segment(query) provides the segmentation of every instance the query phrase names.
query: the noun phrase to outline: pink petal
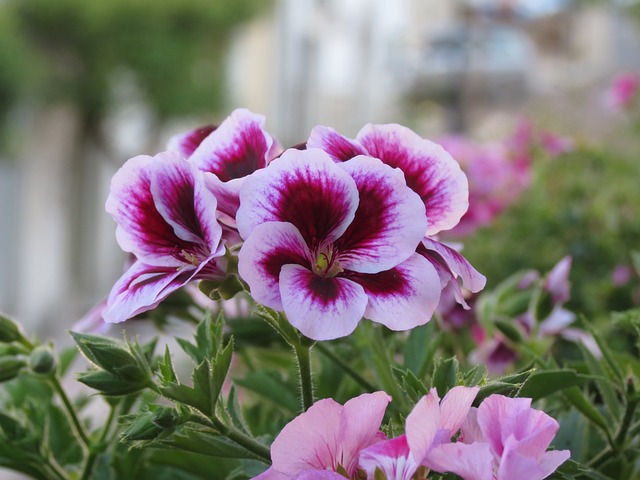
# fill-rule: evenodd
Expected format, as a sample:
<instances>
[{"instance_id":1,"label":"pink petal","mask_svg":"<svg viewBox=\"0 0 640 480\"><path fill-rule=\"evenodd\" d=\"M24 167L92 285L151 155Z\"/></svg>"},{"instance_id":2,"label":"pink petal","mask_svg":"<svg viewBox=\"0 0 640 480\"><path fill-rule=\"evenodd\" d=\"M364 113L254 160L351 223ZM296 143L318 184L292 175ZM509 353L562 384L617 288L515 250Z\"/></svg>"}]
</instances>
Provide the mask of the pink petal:
<instances>
[{"instance_id":1,"label":"pink petal","mask_svg":"<svg viewBox=\"0 0 640 480\"><path fill-rule=\"evenodd\" d=\"M357 139L370 155L379 159L390 166L399 168L404 172L407 184L412 189L419 194L425 204L429 226L426 234L431 235L453 228L459 221L468 208L468 186L467 179L459 165L440 145L422 138L410 129L396 124L387 125L367 125L357 134Z\"/></svg>"},{"instance_id":2,"label":"pink petal","mask_svg":"<svg viewBox=\"0 0 640 480\"><path fill-rule=\"evenodd\" d=\"M460 253L444 244L425 236L422 243L428 254L440 261L444 267L449 269L454 278L460 278L463 287L472 292L476 293L482 290L486 283L486 278L475 269Z\"/></svg>"},{"instance_id":3,"label":"pink petal","mask_svg":"<svg viewBox=\"0 0 640 480\"><path fill-rule=\"evenodd\" d=\"M345 425L342 445L343 455L342 465L349 473L354 474L356 470L360 453L364 449L379 442L380 434L380 426L391 397L384 392L380 391L369 394L363 394L348 401L344 404L345 420Z\"/></svg>"},{"instance_id":4,"label":"pink petal","mask_svg":"<svg viewBox=\"0 0 640 480\"><path fill-rule=\"evenodd\" d=\"M428 456L428 461L424 463L430 468L440 473L449 472L458 475L465 480L493 480L493 457L489 445L485 443L480 443L466 444L458 442L443 444L433 449ZM510 480L521 479L517 477L511 477Z\"/></svg>"},{"instance_id":5,"label":"pink petal","mask_svg":"<svg viewBox=\"0 0 640 480\"><path fill-rule=\"evenodd\" d=\"M261 474L253 478L253 480L291 480L292 477L288 475L285 475L276 471L272 467L267 470Z\"/></svg>"},{"instance_id":6,"label":"pink petal","mask_svg":"<svg viewBox=\"0 0 640 480\"><path fill-rule=\"evenodd\" d=\"M432 388L428 395L421 398L416 404L407 417L406 422L406 429L407 442L414 458L421 464L432 446L437 432L439 428L440 413L439 398L436 389Z\"/></svg>"},{"instance_id":7,"label":"pink petal","mask_svg":"<svg viewBox=\"0 0 640 480\"><path fill-rule=\"evenodd\" d=\"M522 427L520 423L523 419L520 414L527 414L531 409L531 399L527 398L511 398L495 394L490 396L481 403L477 411L477 421L479 426L485 437L485 441L489 442L494 453L498 456L502 455L504 447L504 443L508 437L518 431L517 439L522 437Z\"/></svg>"},{"instance_id":8,"label":"pink petal","mask_svg":"<svg viewBox=\"0 0 640 480\"><path fill-rule=\"evenodd\" d=\"M341 277L324 278L299 265L283 265L280 274L280 289L284 310L290 323L300 330L305 336L315 340L328 340L346 336L353 332L364 313L367 303L367 297L362 287L353 281Z\"/></svg>"},{"instance_id":9,"label":"pink petal","mask_svg":"<svg viewBox=\"0 0 640 480\"><path fill-rule=\"evenodd\" d=\"M353 220L335 245L341 253L339 262L344 268L363 273L375 273L392 268L411 256L425 233L427 224L423 205L418 195L406 186L402 172L391 168L374 158L363 156L359 156L339 165L355 179L360 201Z\"/></svg>"},{"instance_id":10,"label":"pink petal","mask_svg":"<svg viewBox=\"0 0 640 480\"><path fill-rule=\"evenodd\" d=\"M190 281L197 271L193 268L178 269L169 267L159 267L146 265L138 261L132 265L114 285L107 301L107 307L102 314L105 321L109 323L118 323L126 320L140 313L153 309L167 296Z\"/></svg>"},{"instance_id":11,"label":"pink petal","mask_svg":"<svg viewBox=\"0 0 640 480\"><path fill-rule=\"evenodd\" d=\"M477 421L477 407L471 407L461 427L461 434L458 440L468 444L483 441L485 441L484 436Z\"/></svg>"},{"instance_id":12,"label":"pink petal","mask_svg":"<svg viewBox=\"0 0 640 480\"><path fill-rule=\"evenodd\" d=\"M116 173L112 179L110 193L104 206L118 224L116 235L118 242L123 250L134 253L138 258L147 262L162 265L179 267L184 262L173 257L174 253L182 248L188 248L188 244L176 236L172 227L163 217L157 209L151 191L151 181L153 169L162 162L183 161L177 153L165 152L154 157L144 156L135 157L127 161Z\"/></svg>"},{"instance_id":13,"label":"pink petal","mask_svg":"<svg viewBox=\"0 0 640 480\"><path fill-rule=\"evenodd\" d=\"M316 126L313 129L307 142L307 148L320 148L329 154L334 161L339 162L348 160L359 155L367 155L366 150L356 142L346 138L341 135L332 128L323 126Z\"/></svg>"},{"instance_id":14,"label":"pink petal","mask_svg":"<svg viewBox=\"0 0 640 480\"><path fill-rule=\"evenodd\" d=\"M449 430L452 436L460 429L467 416L473 402L479 390L479 387L472 387L456 386L449 390L440 403L440 421L439 428Z\"/></svg>"},{"instance_id":15,"label":"pink petal","mask_svg":"<svg viewBox=\"0 0 640 480\"><path fill-rule=\"evenodd\" d=\"M206 137L188 159L202 171L214 173L221 181L226 182L232 179L242 178L267 165L269 161L279 153L279 148L272 149L276 143L273 138L263 130L264 122L264 116L254 114L245 109L237 109L229 115L221 125Z\"/></svg>"},{"instance_id":16,"label":"pink petal","mask_svg":"<svg viewBox=\"0 0 640 480\"><path fill-rule=\"evenodd\" d=\"M271 457L274 470L285 475L293 476L310 469L322 470L335 468L340 460L341 446L344 424L344 407L331 399L324 399L318 401L305 412L294 419L284 427L271 446Z\"/></svg>"},{"instance_id":17,"label":"pink petal","mask_svg":"<svg viewBox=\"0 0 640 480\"><path fill-rule=\"evenodd\" d=\"M309 246L315 246L322 241L331 242L339 238L353 219L358 205L358 192L354 181L349 174L332 162L326 153L316 149L302 151L289 149L279 158L272 162L268 168L258 171L246 180L240 190L241 204L237 214L238 229L242 237L246 239L257 225L272 221L289 222L296 226Z\"/></svg>"},{"instance_id":18,"label":"pink petal","mask_svg":"<svg viewBox=\"0 0 640 480\"><path fill-rule=\"evenodd\" d=\"M173 151L181 154L185 158L189 158L206 137L218 127L211 125L207 125L182 134L174 135L169 141L167 145L167 150Z\"/></svg>"},{"instance_id":19,"label":"pink petal","mask_svg":"<svg viewBox=\"0 0 640 480\"><path fill-rule=\"evenodd\" d=\"M239 194L241 186L244 182L245 178L239 179L234 179L227 182L222 182L216 175L209 173L205 173L204 176L207 187L217 199L217 213L220 223L234 229L237 229L236 220L236 216L240 203Z\"/></svg>"},{"instance_id":20,"label":"pink petal","mask_svg":"<svg viewBox=\"0 0 640 480\"><path fill-rule=\"evenodd\" d=\"M162 162L157 164L151 174L151 183L150 188L153 200L158 211L169 225L173 228L175 234L180 240L202 246L203 254L217 251L220 245L222 230L216 219L216 212L217 201L215 197L205 186L202 174L190 164L179 158L169 158ZM193 247L184 250L194 251Z\"/></svg>"},{"instance_id":21,"label":"pink petal","mask_svg":"<svg viewBox=\"0 0 640 480\"><path fill-rule=\"evenodd\" d=\"M407 330L423 324L429 321L439 302L441 289L438 275L429 262L416 253L404 262L396 267L389 270L373 274L353 274L345 275L362 286L369 300L364 316L373 321L383 324L393 330Z\"/></svg>"},{"instance_id":22,"label":"pink petal","mask_svg":"<svg viewBox=\"0 0 640 480\"><path fill-rule=\"evenodd\" d=\"M280 291L280 276L283 265L292 264L309 265L308 250L304 241L298 230L291 223L277 222L269 222L256 227L243 245L238 255L239 260L238 269L240 276L250 287L252 296L256 301L268 307L283 311L283 306Z\"/></svg>"},{"instance_id":23,"label":"pink petal","mask_svg":"<svg viewBox=\"0 0 640 480\"><path fill-rule=\"evenodd\" d=\"M554 304L564 304L569 300L570 296L569 274L571 269L572 259L570 256L565 256L558 262L546 276L544 284L544 288L551 293Z\"/></svg>"},{"instance_id":24,"label":"pink petal","mask_svg":"<svg viewBox=\"0 0 640 480\"><path fill-rule=\"evenodd\" d=\"M366 473L368 478L373 478L377 467L385 474L387 479L402 480L411 480L416 471L420 467L420 463L416 461L409 449L405 434L393 439L378 443L364 450L360 454L360 460L359 465Z\"/></svg>"},{"instance_id":25,"label":"pink petal","mask_svg":"<svg viewBox=\"0 0 640 480\"><path fill-rule=\"evenodd\" d=\"M308 470L301 473L295 477L295 480L345 480L345 477L337 473L330 471L322 470L324 471L312 470Z\"/></svg>"},{"instance_id":26,"label":"pink petal","mask_svg":"<svg viewBox=\"0 0 640 480\"><path fill-rule=\"evenodd\" d=\"M563 463L570 458L571 454L570 450L563 450L561 451L550 451L543 454L541 458L539 458L539 464L541 465L543 472L543 478L545 478L555 471Z\"/></svg>"},{"instance_id":27,"label":"pink petal","mask_svg":"<svg viewBox=\"0 0 640 480\"><path fill-rule=\"evenodd\" d=\"M568 326L574 322L576 317L574 313L567 310L561 307L556 306L545 320L540 323L539 330L539 336L547 336L556 335L565 330Z\"/></svg>"}]
</instances>

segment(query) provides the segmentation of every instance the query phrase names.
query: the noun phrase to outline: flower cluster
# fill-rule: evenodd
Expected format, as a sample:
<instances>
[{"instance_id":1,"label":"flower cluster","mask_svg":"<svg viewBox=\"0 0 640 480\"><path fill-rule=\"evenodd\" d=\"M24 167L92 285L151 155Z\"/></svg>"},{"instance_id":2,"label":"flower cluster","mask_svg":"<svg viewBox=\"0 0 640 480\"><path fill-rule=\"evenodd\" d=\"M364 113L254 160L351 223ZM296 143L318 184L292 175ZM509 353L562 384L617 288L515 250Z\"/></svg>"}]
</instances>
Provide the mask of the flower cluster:
<instances>
[{"instance_id":1,"label":"flower cluster","mask_svg":"<svg viewBox=\"0 0 640 480\"><path fill-rule=\"evenodd\" d=\"M547 477L569 458L570 451L546 451L559 428L558 423L544 412L531 408L531 399L511 398L495 394L487 398L476 408L471 406L478 392L478 387L459 387L451 388L441 401L435 389L421 399L407 417L405 434L389 439L379 429L386 408L391 399L384 391L362 395L346 402L343 406L330 399L321 400L285 426L273 443L271 451L272 467L255 479L262 480L304 479L309 480L369 479L410 480L428 478L428 471L453 473L465 480L540 480Z\"/></svg>"},{"instance_id":2,"label":"flower cluster","mask_svg":"<svg viewBox=\"0 0 640 480\"><path fill-rule=\"evenodd\" d=\"M117 239L121 247L135 256L135 261L113 288L102 316L109 322L120 322L153 308L175 290L197 280L221 281L236 273L247 284L254 301L286 313L287 319L305 335L316 340L338 338L352 333L362 316L396 330L406 330L428 322L437 306L442 289L449 285L462 303L461 286L475 293L484 287L485 279L458 252L438 241L436 235L454 227L468 208L468 181L455 160L440 146L399 125L368 125L352 140L327 127L314 127L306 144L285 150L264 128L264 118L241 108L235 111L218 127L204 127L170 139L168 152L129 159L114 176L106 207L117 223Z\"/></svg>"}]
</instances>

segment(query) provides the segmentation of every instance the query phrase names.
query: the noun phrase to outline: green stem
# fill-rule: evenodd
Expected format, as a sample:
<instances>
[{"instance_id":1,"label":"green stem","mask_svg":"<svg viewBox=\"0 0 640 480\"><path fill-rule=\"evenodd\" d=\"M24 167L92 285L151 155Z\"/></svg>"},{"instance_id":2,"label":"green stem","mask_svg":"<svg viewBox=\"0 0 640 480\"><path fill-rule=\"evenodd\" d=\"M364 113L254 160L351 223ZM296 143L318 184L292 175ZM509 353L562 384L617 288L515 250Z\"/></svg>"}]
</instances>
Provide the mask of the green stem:
<instances>
[{"instance_id":1,"label":"green stem","mask_svg":"<svg viewBox=\"0 0 640 480\"><path fill-rule=\"evenodd\" d=\"M57 463L54 459L46 459L46 466L52 476L61 480L69 480L69 477L67 475Z\"/></svg>"},{"instance_id":2,"label":"green stem","mask_svg":"<svg viewBox=\"0 0 640 480\"><path fill-rule=\"evenodd\" d=\"M99 453L98 449L102 446L107 436L115 417L116 408L111 406L109 414L100 436L96 444L89 450L89 454L85 463L81 477L81 480L88 480L93 471L93 467Z\"/></svg>"},{"instance_id":3,"label":"green stem","mask_svg":"<svg viewBox=\"0 0 640 480\"><path fill-rule=\"evenodd\" d=\"M614 442L615 446L619 449L623 448L626 438L627 434L631 425L637 407L639 402L637 399L633 401L628 401L624 414L620 424L619 429L615 437Z\"/></svg>"},{"instance_id":4,"label":"green stem","mask_svg":"<svg viewBox=\"0 0 640 480\"><path fill-rule=\"evenodd\" d=\"M347 374L360 386L370 393L376 391L377 389L346 362L338 356L328 347L322 343L317 343L316 347L320 353L321 353Z\"/></svg>"},{"instance_id":5,"label":"green stem","mask_svg":"<svg viewBox=\"0 0 640 480\"><path fill-rule=\"evenodd\" d=\"M311 346L301 342L297 345L293 346L297 361L299 373L301 396L301 403L303 412L308 410L314 404L313 393L313 388L311 368L310 355Z\"/></svg>"},{"instance_id":6,"label":"green stem","mask_svg":"<svg viewBox=\"0 0 640 480\"><path fill-rule=\"evenodd\" d=\"M212 419L214 427L228 438L252 453L260 460L269 464L271 464L270 449L253 438L245 434L234 427L225 424L215 417Z\"/></svg>"},{"instance_id":7,"label":"green stem","mask_svg":"<svg viewBox=\"0 0 640 480\"><path fill-rule=\"evenodd\" d=\"M66 394L57 376L53 375L50 379L51 384L63 403L67 414L73 425L75 431L78 437L86 449L91 450L91 443L79 419L74 406Z\"/></svg>"}]
</instances>

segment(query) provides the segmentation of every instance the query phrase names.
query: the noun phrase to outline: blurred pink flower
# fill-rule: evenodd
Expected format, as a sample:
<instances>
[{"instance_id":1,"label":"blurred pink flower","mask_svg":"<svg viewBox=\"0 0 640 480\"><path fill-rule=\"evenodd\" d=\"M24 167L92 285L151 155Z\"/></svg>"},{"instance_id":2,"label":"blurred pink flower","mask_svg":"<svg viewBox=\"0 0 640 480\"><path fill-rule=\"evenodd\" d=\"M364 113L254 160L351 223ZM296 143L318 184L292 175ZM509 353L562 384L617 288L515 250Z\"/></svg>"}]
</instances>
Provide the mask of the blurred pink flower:
<instances>
[{"instance_id":1,"label":"blurred pink flower","mask_svg":"<svg viewBox=\"0 0 640 480\"><path fill-rule=\"evenodd\" d=\"M633 274L633 270L631 266L625 264L621 264L616 266L613 270L611 274L611 280L614 285L620 287L626 285L631 279Z\"/></svg>"},{"instance_id":2,"label":"blurred pink flower","mask_svg":"<svg viewBox=\"0 0 640 480\"><path fill-rule=\"evenodd\" d=\"M637 74L625 72L617 75L613 80L606 94L606 103L615 110L622 110L628 108L635 99L640 87L640 79Z\"/></svg>"},{"instance_id":3,"label":"blurred pink flower","mask_svg":"<svg viewBox=\"0 0 640 480\"><path fill-rule=\"evenodd\" d=\"M531 407L531 399L523 398L511 398L498 395L492 395L482 402L478 408L472 408L461 428L461 434L456 443L445 443L430 453L429 466L437 471L454 473L466 480L542 480L548 476L570 457L570 451L546 451L559 428L558 422L547 414Z\"/></svg>"},{"instance_id":4,"label":"blurred pink flower","mask_svg":"<svg viewBox=\"0 0 640 480\"><path fill-rule=\"evenodd\" d=\"M385 439L384 435L379 429L386 408L391 399L386 393L381 391L370 394L363 394L346 402L343 406L330 399L320 400L284 427L271 446L272 467L255 479L260 480L285 480L297 478L318 479L344 478L337 474L333 475L329 473L342 470L348 474L350 478L354 478L358 468L359 455L362 450Z\"/></svg>"}]
</instances>

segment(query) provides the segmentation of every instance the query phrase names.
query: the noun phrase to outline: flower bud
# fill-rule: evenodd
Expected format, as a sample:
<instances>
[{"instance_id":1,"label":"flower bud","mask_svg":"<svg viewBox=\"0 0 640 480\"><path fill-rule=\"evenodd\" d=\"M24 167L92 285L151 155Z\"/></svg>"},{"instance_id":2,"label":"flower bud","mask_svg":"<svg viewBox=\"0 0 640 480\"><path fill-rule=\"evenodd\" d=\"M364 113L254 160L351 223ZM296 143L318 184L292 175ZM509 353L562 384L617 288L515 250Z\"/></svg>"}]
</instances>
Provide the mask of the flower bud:
<instances>
[{"instance_id":1,"label":"flower bud","mask_svg":"<svg viewBox=\"0 0 640 480\"><path fill-rule=\"evenodd\" d=\"M47 375L55 372L57 365L57 360L54 353L50 347L45 345L42 345L35 348L32 352L29 358L29 365L32 371L38 374Z\"/></svg>"},{"instance_id":2,"label":"flower bud","mask_svg":"<svg viewBox=\"0 0 640 480\"><path fill-rule=\"evenodd\" d=\"M174 427L180 423L179 421L180 419L178 412L174 409L169 407L159 407L154 413L152 418L152 422L156 425L164 429L170 428Z\"/></svg>"},{"instance_id":3,"label":"flower bud","mask_svg":"<svg viewBox=\"0 0 640 480\"><path fill-rule=\"evenodd\" d=\"M0 342L8 343L22 339L23 335L21 330L17 323L10 319L0 314Z\"/></svg>"},{"instance_id":4,"label":"flower bud","mask_svg":"<svg viewBox=\"0 0 640 480\"><path fill-rule=\"evenodd\" d=\"M17 357L11 356L0 357L0 382L8 381L14 378L18 375L20 371L25 365L25 361Z\"/></svg>"}]
</instances>

